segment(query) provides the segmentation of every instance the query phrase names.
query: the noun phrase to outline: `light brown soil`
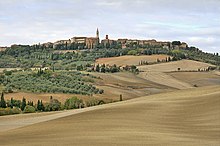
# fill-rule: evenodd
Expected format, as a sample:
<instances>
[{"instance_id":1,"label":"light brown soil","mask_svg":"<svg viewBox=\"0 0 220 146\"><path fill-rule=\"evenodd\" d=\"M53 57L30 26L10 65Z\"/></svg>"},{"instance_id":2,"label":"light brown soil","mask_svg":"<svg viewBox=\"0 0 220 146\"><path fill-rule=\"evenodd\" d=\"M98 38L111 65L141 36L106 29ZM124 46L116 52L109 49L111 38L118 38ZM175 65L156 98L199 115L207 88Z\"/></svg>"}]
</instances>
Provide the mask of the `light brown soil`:
<instances>
[{"instance_id":1,"label":"light brown soil","mask_svg":"<svg viewBox=\"0 0 220 146\"><path fill-rule=\"evenodd\" d=\"M178 78L174 78L174 77L168 74L168 72L170 72L177 71L179 67L181 71L191 71L198 71L198 69L204 69L210 67L208 66L213 66L213 65L201 62L189 60L180 60L182 61L178 61L165 63L150 65L139 66L138 69L142 72L138 75L141 77L147 80L171 87L179 89L183 89L192 88L193 86L193 85L187 82L184 81L186 80L179 80ZM187 77L187 72L186 75ZM190 76L190 72L189 73Z\"/></svg>"},{"instance_id":2,"label":"light brown soil","mask_svg":"<svg viewBox=\"0 0 220 146\"><path fill-rule=\"evenodd\" d=\"M181 81L191 84L192 86L196 85L194 86L200 86L198 87L205 86L216 85L220 85L220 73L219 75L214 72L173 72L169 73L169 75Z\"/></svg>"},{"instance_id":3,"label":"light brown soil","mask_svg":"<svg viewBox=\"0 0 220 146\"><path fill-rule=\"evenodd\" d=\"M137 145L152 145L159 146L163 145L176 146L204 146L211 145L216 146L220 145L220 94L220 86L213 86L209 87L203 87L153 95L130 100L96 107L83 111L84 109L70 111L57 114L57 120L55 114L43 117L45 122L32 125L33 120L29 119L29 126L3 132L0 133L1 145L15 145L19 146L34 145L74 145L81 146L88 145L103 146L120 145L124 146Z\"/></svg>"},{"instance_id":4,"label":"light brown soil","mask_svg":"<svg viewBox=\"0 0 220 146\"><path fill-rule=\"evenodd\" d=\"M116 64L117 66L130 65L139 65L139 62L142 61L153 62L157 62L157 59L161 60L165 59L164 60L170 56L166 55L148 55L136 56L129 55L125 56L115 57L105 58L101 58L96 60L96 64L107 64L112 65Z\"/></svg>"}]
</instances>

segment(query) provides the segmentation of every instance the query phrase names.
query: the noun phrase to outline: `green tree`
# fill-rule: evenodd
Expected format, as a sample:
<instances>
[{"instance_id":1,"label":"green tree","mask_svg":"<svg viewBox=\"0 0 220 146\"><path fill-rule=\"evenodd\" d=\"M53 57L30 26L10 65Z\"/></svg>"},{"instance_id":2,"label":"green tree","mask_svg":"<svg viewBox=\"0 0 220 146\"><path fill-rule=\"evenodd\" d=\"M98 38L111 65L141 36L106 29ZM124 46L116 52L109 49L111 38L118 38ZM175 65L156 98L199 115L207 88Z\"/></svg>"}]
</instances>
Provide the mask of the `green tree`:
<instances>
[{"instance_id":1,"label":"green tree","mask_svg":"<svg viewBox=\"0 0 220 146\"><path fill-rule=\"evenodd\" d=\"M82 71L83 69L82 63L81 65L77 66L77 71Z\"/></svg>"},{"instance_id":2,"label":"green tree","mask_svg":"<svg viewBox=\"0 0 220 146\"><path fill-rule=\"evenodd\" d=\"M60 100L55 99L51 99L49 103L46 103L44 108L46 108L43 110L48 111L59 111L61 108L61 102L58 101Z\"/></svg>"},{"instance_id":3,"label":"green tree","mask_svg":"<svg viewBox=\"0 0 220 146\"><path fill-rule=\"evenodd\" d=\"M169 63L171 61L171 57L169 55L168 60Z\"/></svg>"},{"instance_id":4,"label":"green tree","mask_svg":"<svg viewBox=\"0 0 220 146\"><path fill-rule=\"evenodd\" d=\"M123 101L122 94L120 94L120 101Z\"/></svg>"},{"instance_id":5,"label":"green tree","mask_svg":"<svg viewBox=\"0 0 220 146\"><path fill-rule=\"evenodd\" d=\"M23 111L25 112L23 113L34 113L35 112L35 108L33 106L27 105L26 105Z\"/></svg>"},{"instance_id":6,"label":"green tree","mask_svg":"<svg viewBox=\"0 0 220 146\"><path fill-rule=\"evenodd\" d=\"M83 108L84 106L83 100L81 99L76 98L78 97L74 97L70 98L65 101L64 108L67 109L74 109Z\"/></svg>"},{"instance_id":7,"label":"green tree","mask_svg":"<svg viewBox=\"0 0 220 146\"><path fill-rule=\"evenodd\" d=\"M38 100L37 105L37 110L39 111L43 111L44 110L44 106L42 102L42 100Z\"/></svg>"},{"instance_id":8,"label":"green tree","mask_svg":"<svg viewBox=\"0 0 220 146\"><path fill-rule=\"evenodd\" d=\"M6 102L4 98L4 93L2 92L1 96L0 107L5 108L6 108Z\"/></svg>"},{"instance_id":9,"label":"green tree","mask_svg":"<svg viewBox=\"0 0 220 146\"><path fill-rule=\"evenodd\" d=\"M21 104L21 110L23 111L26 105L26 99L23 97Z\"/></svg>"},{"instance_id":10,"label":"green tree","mask_svg":"<svg viewBox=\"0 0 220 146\"><path fill-rule=\"evenodd\" d=\"M96 66L95 71L98 72L100 72L100 68L99 64L97 65Z\"/></svg>"},{"instance_id":11,"label":"green tree","mask_svg":"<svg viewBox=\"0 0 220 146\"><path fill-rule=\"evenodd\" d=\"M105 64L104 64L102 65L101 66L100 72L105 73L106 71L105 67L106 69Z\"/></svg>"}]
</instances>

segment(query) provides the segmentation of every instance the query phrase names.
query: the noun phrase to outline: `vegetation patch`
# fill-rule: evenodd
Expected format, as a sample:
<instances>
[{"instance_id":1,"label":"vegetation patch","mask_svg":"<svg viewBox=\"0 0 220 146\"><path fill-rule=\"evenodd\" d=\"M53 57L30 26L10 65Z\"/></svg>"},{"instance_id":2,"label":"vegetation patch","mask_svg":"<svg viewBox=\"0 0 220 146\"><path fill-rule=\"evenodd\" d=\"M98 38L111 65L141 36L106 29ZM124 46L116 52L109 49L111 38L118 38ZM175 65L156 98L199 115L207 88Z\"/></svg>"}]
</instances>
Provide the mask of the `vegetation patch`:
<instances>
[{"instance_id":1,"label":"vegetation patch","mask_svg":"<svg viewBox=\"0 0 220 146\"><path fill-rule=\"evenodd\" d=\"M92 84L94 81L92 76L88 74L83 74L79 72L71 71L63 71L53 72L49 70L44 71L40 70L38 71L27 71L23 72L21 71L13 73L9 75L2 75L0 78L0 82L4 87L5 85L5 91L7 92L11 92L20 90L21 91L25 91L37 93L62 93L81 94L85 95L98 94L103 93L103 90L97 88Z\"/></svg>"}]
</instances>

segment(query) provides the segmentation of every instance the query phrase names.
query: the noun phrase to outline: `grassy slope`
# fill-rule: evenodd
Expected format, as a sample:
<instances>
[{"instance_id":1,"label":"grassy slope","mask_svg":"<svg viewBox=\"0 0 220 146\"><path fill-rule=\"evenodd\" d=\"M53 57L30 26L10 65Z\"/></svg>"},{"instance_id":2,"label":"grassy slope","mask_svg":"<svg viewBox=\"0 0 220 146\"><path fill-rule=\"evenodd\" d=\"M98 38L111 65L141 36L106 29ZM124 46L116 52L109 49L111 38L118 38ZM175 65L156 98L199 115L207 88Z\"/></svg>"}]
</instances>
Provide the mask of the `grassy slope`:
<instances>
[{"instance_id":1,"label":"grassy slope","mask_svg":"<svg viewBox=\"0 0 220 146\"><path fill-rule=\"evenodd\" d=\"M2 145L52 145L124 145L170 145L193 146L220 145L220 127L220 86L212 86L210 87L205 87L158 94L139 98L123 102L105 105L99 107L95 110L90 111L75 115L70 115L66 117L21 128L5 132L0 134Z\"/></svg>"}]
</instances>

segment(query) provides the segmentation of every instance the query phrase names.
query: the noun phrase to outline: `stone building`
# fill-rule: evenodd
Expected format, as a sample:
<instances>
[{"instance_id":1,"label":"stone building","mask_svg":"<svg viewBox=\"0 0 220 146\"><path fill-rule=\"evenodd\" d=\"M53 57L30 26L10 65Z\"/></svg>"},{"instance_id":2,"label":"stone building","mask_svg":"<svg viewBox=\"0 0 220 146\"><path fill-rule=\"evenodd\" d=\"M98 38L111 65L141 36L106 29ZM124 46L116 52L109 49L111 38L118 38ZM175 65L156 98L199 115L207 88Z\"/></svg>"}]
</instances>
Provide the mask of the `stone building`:
<instances>
[{"instance_id":1,"label":"stone building","mask_svg":"<svg viewBox=\"0 0 220 146\"><path fill-rule=\"evenodd\" d=\"M47 48L52 48L53 47L53 43L49 42L45 43L43 43L42 46L45 46Z\"/></svg>"},{"instance_id":2,"label":"stone building","mask_svg":"<svg viewBox=\"0 0 220 146\"><path fill-rule=\"evenodd\" d=\"M53 43L53 48L56 48L57 45L61 45L70 44L71 42L70 38L69 40L60 40Z\"/></svg>"},{"instance_id":3,"label":"stone building","mask_svg":"<svg viewBox=\"0 0 220 146\"><path fill-rule=\"evenodd\" d=\"M122 48L123 49L127 47L126 44L128 39L118 39L117 42L119 44L121 44Z\"/></svg>"},{"instance_id":4,"label":"stone building","mask_svg":"<svg viewBox=\"0 0 220 146\"><path fill-rule=\"evenodd\" d=\"M101 41L101 44L106 48L108 48L117 42L114 40L110 40L107 34L105 39Z\"/></svg>"},{"instance_id":5,"label":"stone building","mask_svg":"<svg viewBox=\"0 0 220 146\"><path fill-rule=\"evenodd\" d=\"M99 31L97 27L96 36L97 37L75 37L71 38L71 43L84 44L85 44L85 47L89 49L93 49L96 48L99 43Z\"/></svg>"},{"instance_id":6,"label":"stone building","mask_svg":"<svg viewBox=\"0 0 220 146\"><path fill-rule=\"evenodd\" d=\"M86 43L86 37L75 37L71 38L71 43L84 44Z\"/></svg>"}]
</instances>

